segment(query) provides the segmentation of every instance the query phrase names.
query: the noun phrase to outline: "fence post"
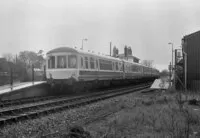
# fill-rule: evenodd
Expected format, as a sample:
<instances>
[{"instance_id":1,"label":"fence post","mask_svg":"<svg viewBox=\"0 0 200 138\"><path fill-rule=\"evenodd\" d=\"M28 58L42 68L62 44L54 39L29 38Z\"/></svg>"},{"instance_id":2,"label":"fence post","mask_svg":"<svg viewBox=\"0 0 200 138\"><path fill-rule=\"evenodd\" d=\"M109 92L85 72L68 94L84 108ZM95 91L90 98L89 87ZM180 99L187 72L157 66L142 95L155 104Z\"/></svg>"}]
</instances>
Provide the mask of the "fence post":
<instances>
[{"instance_id":1,"label":"fence post","mask_svg":"<svg viewBox=\"0 0 200 138\"><path fill-rule=\"evenodd\" d=\"M175 58L174 71L174 87L176 91L176 82L177 84L176 79L176 71L177 67L176 69L177 65L177 49L175 49Z\"/></svg>"},{"instance_id":2,"label":"fence post","mask_svg":"<svg viewBox=\"0 0 200 138\"><path fill-rule=\"evenodd\" d=\"M32 63L32 82L34 85L34 65Z\"/></svg>"},{"instance_id":3,"label":"fence post","mask_svg":"<svg viewBox=\"0 0 200 138\"><path fill-rule=\"evenodd\" d=\"M10 79L11 91L13 88L13 74L12 67L10 67Z\"/></svg>"},{"instance_id":4,"label":"fence post","mask_svg":"<svg viewBox=\"0 0 200 138\"><path fill-rule=\"evenodd\" d=\"M46 65L44 65L44 80L46 80Z\"/></svg>"},{"instance_id":5,"label":"fence post","mask_svg":"<svg viewBox=\"0 0 200 138\"><path fill-rule=\"evenodd\" d=\"M169 70L169 88L173 87L172 86L171 84L172 80L171 82L172 72L172 66L170 61Z\"/></svg>"}]
</instances>

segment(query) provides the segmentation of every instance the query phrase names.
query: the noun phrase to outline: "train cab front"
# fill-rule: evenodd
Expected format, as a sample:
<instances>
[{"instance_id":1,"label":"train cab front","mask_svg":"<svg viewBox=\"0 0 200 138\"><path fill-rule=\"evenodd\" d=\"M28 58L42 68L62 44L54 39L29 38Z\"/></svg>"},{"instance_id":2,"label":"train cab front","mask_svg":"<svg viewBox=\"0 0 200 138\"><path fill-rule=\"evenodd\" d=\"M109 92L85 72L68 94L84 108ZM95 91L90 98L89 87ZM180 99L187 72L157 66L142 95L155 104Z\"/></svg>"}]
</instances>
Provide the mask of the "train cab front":
<instances>
[{"instance_id":1,"label":"train cab front","mask_svg":"<svg viewBox=\"0 0 200 138\"><path fill-rule=\"evenodd\" d=\"M65 50L66 51L64 51L60 49L60 51L52 51L48 53L47 54L47 58L46 63L47 67L46 72L47 82L52 85L60 84L71 85L75 82L78 81L78 77L79 73L78 68L78 58L77 54L73 52L69 52Z\"/></svg>"}]
</instances>

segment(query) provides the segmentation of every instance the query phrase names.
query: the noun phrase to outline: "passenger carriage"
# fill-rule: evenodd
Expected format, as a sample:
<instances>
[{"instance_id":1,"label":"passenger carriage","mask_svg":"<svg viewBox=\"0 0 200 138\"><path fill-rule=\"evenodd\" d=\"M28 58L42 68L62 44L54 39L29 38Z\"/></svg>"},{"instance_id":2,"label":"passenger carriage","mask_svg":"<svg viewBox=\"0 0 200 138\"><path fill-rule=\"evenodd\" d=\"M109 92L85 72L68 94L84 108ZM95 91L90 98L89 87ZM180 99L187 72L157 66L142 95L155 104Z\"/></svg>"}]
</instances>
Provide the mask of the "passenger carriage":
<instances>
[{"instance_id":1,"label":"passenger carriage","mask_svg":"<svg viewBox=\"0 0 200 138\"><path fill-rule=\"evenodd\" d=\"M89 82L92 84L98 85L97 81L98 82L105 82L109 83L113 81L121 80L120 81L128 79L131 80L136 79L140 79L146 77L154 77L157 75L154 75L155 69L149 68L140 64L108 56L101 55L87 52L73 48L65 47L61 47L52 50L47 53L47 58L46 63L47 67L46 72L46 76L49 83L65 84L70 85L76 85L74 84L81 85L79 84L84 85Z\"/></svg>"}]
</instances>

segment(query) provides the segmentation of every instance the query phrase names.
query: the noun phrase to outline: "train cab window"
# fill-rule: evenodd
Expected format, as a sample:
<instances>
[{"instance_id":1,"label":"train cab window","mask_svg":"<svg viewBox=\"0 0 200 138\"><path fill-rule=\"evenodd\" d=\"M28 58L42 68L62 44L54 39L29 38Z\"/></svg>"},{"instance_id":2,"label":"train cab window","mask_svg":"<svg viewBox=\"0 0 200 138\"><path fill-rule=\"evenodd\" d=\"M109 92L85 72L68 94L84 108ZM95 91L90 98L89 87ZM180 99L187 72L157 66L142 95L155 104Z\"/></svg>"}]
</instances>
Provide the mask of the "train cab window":
<instances>
[{"instance_id":1,"label":"train cab window","mask_svg":"<svg viewBox=\"0 0 200 138\"><path fill-rule=\"evenodd\" d=\"M68 58L68 68L77 68L77 56L75 55L69 55Z\"/></svg>"},{"instance_id":2,"label":"train cab window","mask_svg":"<svg viewBox=\"0 0 200 138\"><path fill-rule=\"evenodd\" d=\"M50 56L48 60L48 68L50 69L55 68L55 56Z\"/></svg>"},{"instance_id":3,"label":"train cab window","mask_svg":"<svg viewBox=\"0 0 200 138\"><path fill-rule=\"evenodd\" d=\"M94 58L90 57L90 67L91 69L95 69L95 62Z\"/></svg>"},{"instance_id":4,"label":"train cab window","mask_svg":"<svg viewBox=\"0 0 200 138\"><path fill-rule=\"evenodd\" d=\"M66 68L66 56L57 56L57 68Z\"/></svg>"},{"instance_id":5,"label":"train cab window","mask_svg":"<svg viewBox=\"0 0 200 138\"><path fill-rule=\"evenodd\" d=\"M81 57L81 68L84 68L84 64L83 57Z\"/></svg>"},{"instance_id":6,"label":"train cab window","mask_svg":"<svg viewBox=\"0 0 200 138\"><path fill-rule=\"evenodd\" d=\"M85 57L85 68L88 69L89 68L88 65L88 57Z\"/></svg>"}]
</instances>

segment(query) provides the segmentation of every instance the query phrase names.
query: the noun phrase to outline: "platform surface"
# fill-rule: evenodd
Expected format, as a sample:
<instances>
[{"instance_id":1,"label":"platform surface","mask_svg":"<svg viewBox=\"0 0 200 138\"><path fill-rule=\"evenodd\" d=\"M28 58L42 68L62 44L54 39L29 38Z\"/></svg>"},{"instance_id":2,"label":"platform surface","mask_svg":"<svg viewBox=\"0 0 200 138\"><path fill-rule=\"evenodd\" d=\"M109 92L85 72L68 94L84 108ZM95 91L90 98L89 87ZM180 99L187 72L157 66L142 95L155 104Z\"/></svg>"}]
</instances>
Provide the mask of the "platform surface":
<instances>
[{"instance_id":1,"label":"platform surface","mask_svg":"<svg viewBox=\"0 0 200 138\"><path fill-rule=\"evenodd\" d=\"M0 86L0 94L2 94L17 90L18 90L29 87L34 86L41 84L46 83L46 81L37 81L33 82L26 82L14 83L13 86L9 85L6 85Z\"/></svg>"},{"instance_id":2,"label":"platform surface","mask_svg":"<svg viewBox=\"0 0 200 138\"><path fill-rule=\"evenodd\" d=\"M155 89L168 89L169 87L169 83L167 78L160 78L162 79L157 79L155 80L150 88Z\"/></svg>"}]
</instances>

